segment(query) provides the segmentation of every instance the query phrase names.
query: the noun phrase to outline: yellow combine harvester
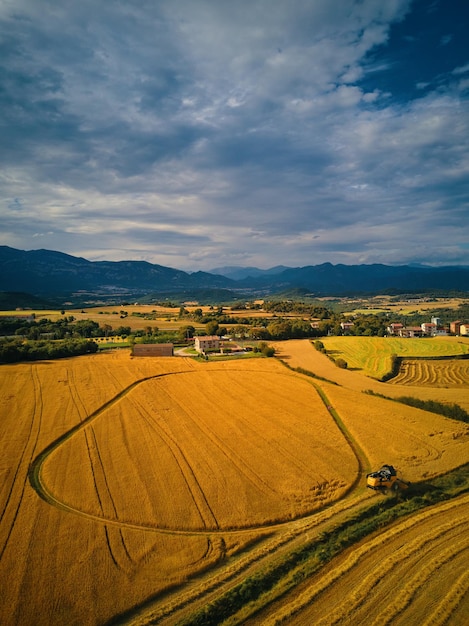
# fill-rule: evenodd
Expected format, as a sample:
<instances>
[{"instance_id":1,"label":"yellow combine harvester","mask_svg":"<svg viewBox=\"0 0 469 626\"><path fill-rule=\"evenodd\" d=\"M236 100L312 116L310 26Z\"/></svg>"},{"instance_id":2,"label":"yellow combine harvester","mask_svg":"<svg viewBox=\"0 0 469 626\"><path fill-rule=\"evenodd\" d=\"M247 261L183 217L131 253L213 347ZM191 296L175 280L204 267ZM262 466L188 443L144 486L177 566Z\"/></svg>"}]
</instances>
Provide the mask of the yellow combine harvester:
<instances>
[{"instance_id":1,"label":"yellow combine harvester","mask_svg":"<svg viewBox=\"0 0 469 626\"><path fill-rule=\"evenodd\" d=\"M377 471L367 474L367 487L376 491L387 492L388 490L397 491L408 488L409 484L398 477L395 468L391 465L385 464Z\"/></svg>"}]
</instances>

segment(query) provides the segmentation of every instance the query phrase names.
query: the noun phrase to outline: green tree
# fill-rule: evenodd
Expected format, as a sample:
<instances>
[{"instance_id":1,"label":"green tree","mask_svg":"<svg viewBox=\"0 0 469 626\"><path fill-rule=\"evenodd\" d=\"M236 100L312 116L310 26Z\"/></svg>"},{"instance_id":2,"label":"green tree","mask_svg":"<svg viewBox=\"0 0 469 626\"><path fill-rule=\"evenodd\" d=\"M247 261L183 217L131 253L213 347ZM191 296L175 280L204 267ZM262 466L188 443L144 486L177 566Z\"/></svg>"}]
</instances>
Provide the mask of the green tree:
<instances>
[{"instance_id":1,"label":"green tree","mask_svg":"<svg viewBox=\"0 0 469 626\"><path fill-rule=\"evenodd\" d=\"M115 330L115 334L118 336L122 337L126 337L130 335L131 333L131 327L129 326L120 326Z\"/></svg>"},{"instance_id":2,"label":"green tree","mask_svg":"<svg viewBox=\"0 0 469 626\"><path fill-rule=\"evenodd\" d=\"M91 320L80 320L76 322L74 328L75 332L82 337L87 338L94 336L99 336L100 332L98 323Z\"/></svg>"},{"instance_id":3,"label":"green tree","mask_svg":"<svg viewBox=\"0 0 469 626\"><path fill-rule=\"evenodd\" d=\"M192 338L194 336L195 330L194 326L188 325L180 328L178 334L178 341L183 342L187 340L188 338Z\"/></svg>"},{"instance_id":4,"label":"green tree","mask_svg":"<svg viewBox=\"0 0 469 626\"><path fill-rule=\"evenodd\" d=\"M210 320L205 326L207 335L216 335L219 328L219 325L217 321L213 320Z\"/></svg>"}]
</instances>

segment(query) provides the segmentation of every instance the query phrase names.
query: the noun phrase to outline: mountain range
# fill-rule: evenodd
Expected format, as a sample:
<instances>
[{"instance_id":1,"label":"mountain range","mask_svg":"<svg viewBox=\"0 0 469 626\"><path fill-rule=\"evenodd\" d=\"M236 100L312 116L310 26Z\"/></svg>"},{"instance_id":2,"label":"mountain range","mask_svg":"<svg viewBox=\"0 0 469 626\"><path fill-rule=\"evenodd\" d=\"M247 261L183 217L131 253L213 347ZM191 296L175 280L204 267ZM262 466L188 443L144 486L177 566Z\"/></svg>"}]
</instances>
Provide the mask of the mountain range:
<instances>
[{"instance_id":1,"label":"mountain range","mask_svg":"<svg viewBox=\"0 0 469 626\"><path fill-rule=\"evenodd\" d=\"M355 294L392 293L413 293L439 291L469 293L469 267L463 266L434 267L405 265L393 266L380 264L360 265L334 265L330 263L294 268L279 266L266 270L253 267L221 267L209 272L199 271L192 273L142 261L91 261L56 251L42 250L24 251L0 245L0 292L23 292L58 302L106 301L156 299L200 299L200 295L222 301L283 293L294 290L318 296L339 296Z\"/></svg>"}]
</instances>

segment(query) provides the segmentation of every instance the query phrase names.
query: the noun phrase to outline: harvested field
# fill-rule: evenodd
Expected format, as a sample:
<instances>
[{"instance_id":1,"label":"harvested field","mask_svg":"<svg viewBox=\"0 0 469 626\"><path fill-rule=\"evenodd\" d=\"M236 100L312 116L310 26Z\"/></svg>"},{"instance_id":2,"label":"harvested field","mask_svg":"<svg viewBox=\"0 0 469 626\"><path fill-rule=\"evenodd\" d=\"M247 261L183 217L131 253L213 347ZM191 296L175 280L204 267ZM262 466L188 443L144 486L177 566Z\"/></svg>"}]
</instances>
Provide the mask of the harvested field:
<instances>
[{"instance_id":1,"label":"harvested field","mask_svg":"<svg viewBox=\"0 0 469 626\"><path fill-rule=\"evenodd\" d=\"M469 460L469 425L382 398L361 393L367 389L391 397L410 395L420 399L427 399L469 406L469 385L449 389L392 385L371 380L357 372L352 372L338 368L324 355L316 350L307 339L275 343L279 356L292 367L301 367L338 384L331 384L318 379L316 383L325 389L328 398L373 467L386 463L391 463L404 473L404 478L413 481L425 479L463 464Z\"/></svg>"},{"instance_id":2,"label":"harvested field","mask_svg":"<svg viewBox=\"0 0 469 626\"><path fill-rule=\"evenodd\" d=\"M387 381L392 384L419 386L444 387L454 387L467 386L469 382L469 360L461 360L457 359L445 360L428 360L404 359L401 364L398 375Z\"/></svg>"},{"instance_id":3,"label":"harvested field","mask_svg":"<svg viewBox=\"0 0 469 626\"><path fill-rule=\"evenodd\" d=\"M414 482L430 478L466 463L469 459L469 425L426 411L378 397L366 395L342 387L324 384L328 398L346 425L354 439L364 452L370 464L370 470L388 462L396 467L404 479Z\"/></svg>"},{"instance_id":4,"label":"harvested field","mask_svg":"<svg viewBox=\"0 0 469 626\"><path fill-rule=\"evenodd\" d=\"M448 624L462 626L466 624L469 611L469 577L467 567L469 555L469 535L466 530L469 513L469 496L464 496L450 502L438 505L393 525L384 532L370 537L335 559L318 574L314 576L266 612L247 622L249 626L256 624L272 626L282 623L301 626L308 624L331 626L335 624L366 624L406 626L410 624Z\"/></svg>"},{"instance_id":5,"label":"harvested field","mask_svg":"<svg viewBox=\"0 0 469 626\"><path fill-rule=\"evenodd\" d=\"M469 342L459 338L453 338L458 341L449 341L445 338L425 338L411 339L392 337L371 337L340 336L323 338L323 343L328 353L335 358L343 358L348 364L349 368L361 370L364 375L379 379L391 370L391 356L395 355L403 357L446 357L469 354Z\"/></svg>"}]
</instances>

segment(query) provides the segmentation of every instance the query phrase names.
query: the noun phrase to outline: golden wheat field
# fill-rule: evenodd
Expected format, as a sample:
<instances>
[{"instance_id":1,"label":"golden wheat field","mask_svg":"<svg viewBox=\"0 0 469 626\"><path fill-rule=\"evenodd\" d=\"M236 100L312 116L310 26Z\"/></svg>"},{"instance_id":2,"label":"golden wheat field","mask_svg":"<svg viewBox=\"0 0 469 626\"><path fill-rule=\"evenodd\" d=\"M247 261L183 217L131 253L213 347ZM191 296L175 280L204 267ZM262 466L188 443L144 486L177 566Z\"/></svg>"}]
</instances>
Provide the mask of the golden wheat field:
<instances>
[{"instance_id":1,"label":"golden wheat field","mask_svg":"<svg viewBox=\"0 0 469 626\"><path fill-rule=\"evenodd\" d=\"M260 545L267 556L302 528L315 529L315 519L334 520L346 507L373 496L363 486L364 473L376 464L393 463L408 480L419 481L469 462L469 426L361 392L357 379L366 380L362 374L340 370L306 341L278 343L279 356L292 366L315 370L326 378L339 377L336 385L295 373L273 358L201 363L187 358L132 358L127 350L60 360L0 366L0 435L3 449L0 464L0 580L2 584L1 625L94 625L114 622L147 624L147 611L156 606L169 615L164 623L173 623L169 606L177 606L178 597L203 599L218 579L248 558L257 559L254 546ZM372 383L399 391L403 386Z\"/></svg>"},{"instance_id":2,"label":"golden wheat field","mask_svg":"<svg viewBox=\"0 0 469 626\"><path fill-rule=\"evenodd\" d=\"M1 624L96 624L132 609L163 590L220 561L270 528L269 524L298 518L342 496L357 477L358 461L313 386L270 360L199 365L188 359L132 359L127 351L58 361L3 366L1 370L1 549L0 574L4 589L0 612Z\"/></svg>"}]
</instances>

